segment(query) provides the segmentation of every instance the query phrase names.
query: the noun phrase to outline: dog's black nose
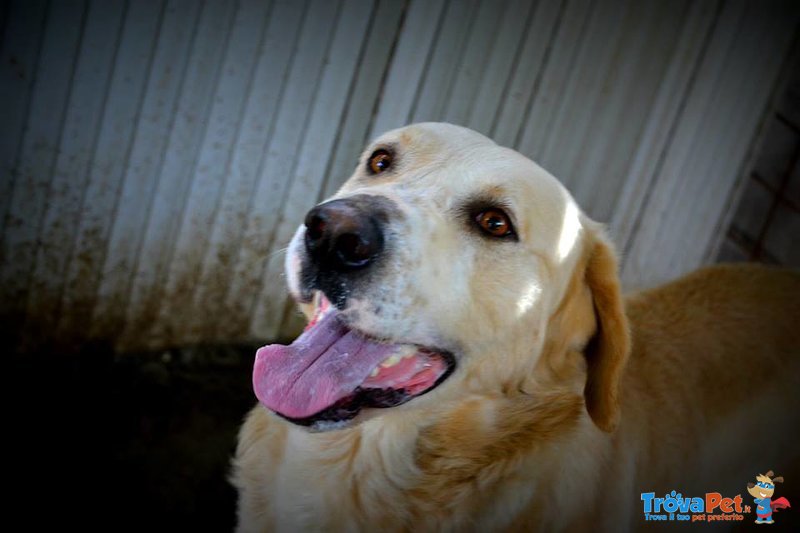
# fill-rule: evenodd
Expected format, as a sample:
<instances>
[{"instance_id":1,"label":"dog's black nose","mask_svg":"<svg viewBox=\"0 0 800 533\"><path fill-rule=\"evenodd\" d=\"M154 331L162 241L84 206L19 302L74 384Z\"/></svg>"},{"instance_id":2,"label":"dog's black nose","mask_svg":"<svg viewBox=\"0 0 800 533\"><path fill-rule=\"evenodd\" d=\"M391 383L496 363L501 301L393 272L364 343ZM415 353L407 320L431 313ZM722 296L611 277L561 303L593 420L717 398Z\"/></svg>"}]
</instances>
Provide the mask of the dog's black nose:
<instances>
[{"instance_id":1,"label":"dog's black nose","mask_svg":"<svg viewBox=\"0 0 800 533\"><path fill-rule=\"evenodd\" d=\"M305 219L306 232L305 237L305 245L311 259L324 269L332 269L340 272L364 268L370 264L383 251L384 239L379 221L366 210L362 203L345 199L328 201L310 210Z\"/></svg>"}]
</instances>

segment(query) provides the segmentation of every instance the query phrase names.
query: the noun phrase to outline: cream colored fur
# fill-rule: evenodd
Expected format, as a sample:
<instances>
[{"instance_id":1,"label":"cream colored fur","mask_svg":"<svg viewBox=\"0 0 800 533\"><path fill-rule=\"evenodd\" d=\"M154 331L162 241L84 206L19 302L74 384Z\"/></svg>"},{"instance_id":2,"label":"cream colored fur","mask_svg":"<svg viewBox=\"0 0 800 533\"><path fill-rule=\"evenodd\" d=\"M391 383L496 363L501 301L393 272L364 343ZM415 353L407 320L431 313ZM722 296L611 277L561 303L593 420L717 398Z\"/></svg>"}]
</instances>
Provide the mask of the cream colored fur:
<instances>
[{"instance_id":1,"label":"cream colored fur","mask_svg":"<svg viewBox=\"0 0 800 533\"><path fill-rule=\"evenodd\" d=\"M626 530L642 526L640 491L742 489L757 471L797 472L797 445L766 431L798 426L798 410L779 406L798 401L800 275L760 266L712 267L657 289L620 297L614 252L601 227L587 218L558 180L526 158L471 131L453 125L424 123L389 132L368 146L358 168L335 198L364 193L392 198L405 216L395 224L391 259L376 287L346 309L354 327L373 336L426 345L447 342L458 347L456 372L438 388L399 407L365 413L346 429L314 433L285 421L258 405L243 424L232 479L239 492L238 531L417 531ZM503 203L512 214L519 237L518 243L494 243L473 233L459 216L459 202L476 195ZM377 147L388 147L396 154L391 172L369 177L363 162ZM289 247L286 267L290 290L297 295L302 226ZM768 381L754 397L751 388ZM771 416L756 416L773 407Z\"/></svg>"}]
</instances>

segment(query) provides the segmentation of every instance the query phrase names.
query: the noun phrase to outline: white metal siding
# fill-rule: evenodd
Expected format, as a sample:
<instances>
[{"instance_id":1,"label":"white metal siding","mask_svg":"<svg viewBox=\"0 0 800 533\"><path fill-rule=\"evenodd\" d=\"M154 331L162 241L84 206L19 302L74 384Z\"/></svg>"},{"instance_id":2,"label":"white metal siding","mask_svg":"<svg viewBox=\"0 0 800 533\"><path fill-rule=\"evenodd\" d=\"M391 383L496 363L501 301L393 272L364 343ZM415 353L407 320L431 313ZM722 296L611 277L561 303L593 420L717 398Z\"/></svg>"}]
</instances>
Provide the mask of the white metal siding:
<instances>
[{"instance_id":1,"label":"white metal siding","mask_svg":"<svg viewBox=\"0 0 800 533\"><path fill-rule=\"evenodd\" d=\"M288 335L297 321L287 302L282 272L283 248L309 207L333 193L351 171L365 140L383 131L419 120L446 120L474 128L530 156L563 180L592 217L608 222L624 256L624 279L630 286L658 282L691 269L705 261L730 203L751 143L797 30L800 4L792 1L584 0L273 0L136 0L20 0L2 5L0 165L0 284L3 327L30 350L46 342L75 343L91 339L109 340L122 348Z\"/></svg>"}]
</instances>

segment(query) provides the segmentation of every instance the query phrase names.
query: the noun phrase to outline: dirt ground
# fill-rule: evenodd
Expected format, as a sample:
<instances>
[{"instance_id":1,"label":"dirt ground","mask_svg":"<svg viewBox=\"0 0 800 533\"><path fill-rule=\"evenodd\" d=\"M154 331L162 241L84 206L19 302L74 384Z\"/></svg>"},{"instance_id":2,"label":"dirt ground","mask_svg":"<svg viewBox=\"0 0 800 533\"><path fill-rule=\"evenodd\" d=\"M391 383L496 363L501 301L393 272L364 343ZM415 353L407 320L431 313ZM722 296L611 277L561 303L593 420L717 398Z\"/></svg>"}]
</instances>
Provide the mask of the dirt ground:
<instances>
[{"instance_id":1,"label":"dirt ground","mask_svg":"<svg viewBox=\"0 0 800 533\"><path fill-rule=\"evenodd\" d=\"M256 404L251 387L251 368L256 346L201 346L151 353L116 355L106 348L94 345L75 355L51 354L12 356L12 370L6 374L12 431L5 434L10 451L8 466L15 495L11 511L32 522L36 528L76 526L82 531L230 531L234 523L236 493L226 479L237 430L246 412Z\"/></svg>"}]
</instances>

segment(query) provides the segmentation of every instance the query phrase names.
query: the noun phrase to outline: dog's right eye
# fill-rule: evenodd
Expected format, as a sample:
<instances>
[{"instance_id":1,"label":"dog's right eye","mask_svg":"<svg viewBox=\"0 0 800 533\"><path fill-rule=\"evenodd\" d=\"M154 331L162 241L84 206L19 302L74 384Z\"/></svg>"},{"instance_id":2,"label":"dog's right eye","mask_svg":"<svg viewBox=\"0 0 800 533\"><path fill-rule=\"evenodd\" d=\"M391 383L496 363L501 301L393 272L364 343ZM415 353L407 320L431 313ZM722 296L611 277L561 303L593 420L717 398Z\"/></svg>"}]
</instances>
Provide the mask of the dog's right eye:
<instances>
[{"instance_id":1,"label":"dog's right eye","mask_svg":"<svg viewBox=\"0 0 800 533\"><path fill-rule=\"evenodd\" d=\"M508 215L502 210L495 208L491 208L482 211L475 215L475 222L482 231L491 236L500 238L514 235L514 230Z\"/></svg>"},{"instance_id":2,"label":"dog's right eye","mask_svg":"<svg viewBox=\"0 0 800 533\"><path fill-rule=\"evenodd\" d=\"M378 149L369 158L367 162L367 169L373 174L377 174L385 171L392 165L392 156L386 149Z\"/></svg>"}]
</instances>

